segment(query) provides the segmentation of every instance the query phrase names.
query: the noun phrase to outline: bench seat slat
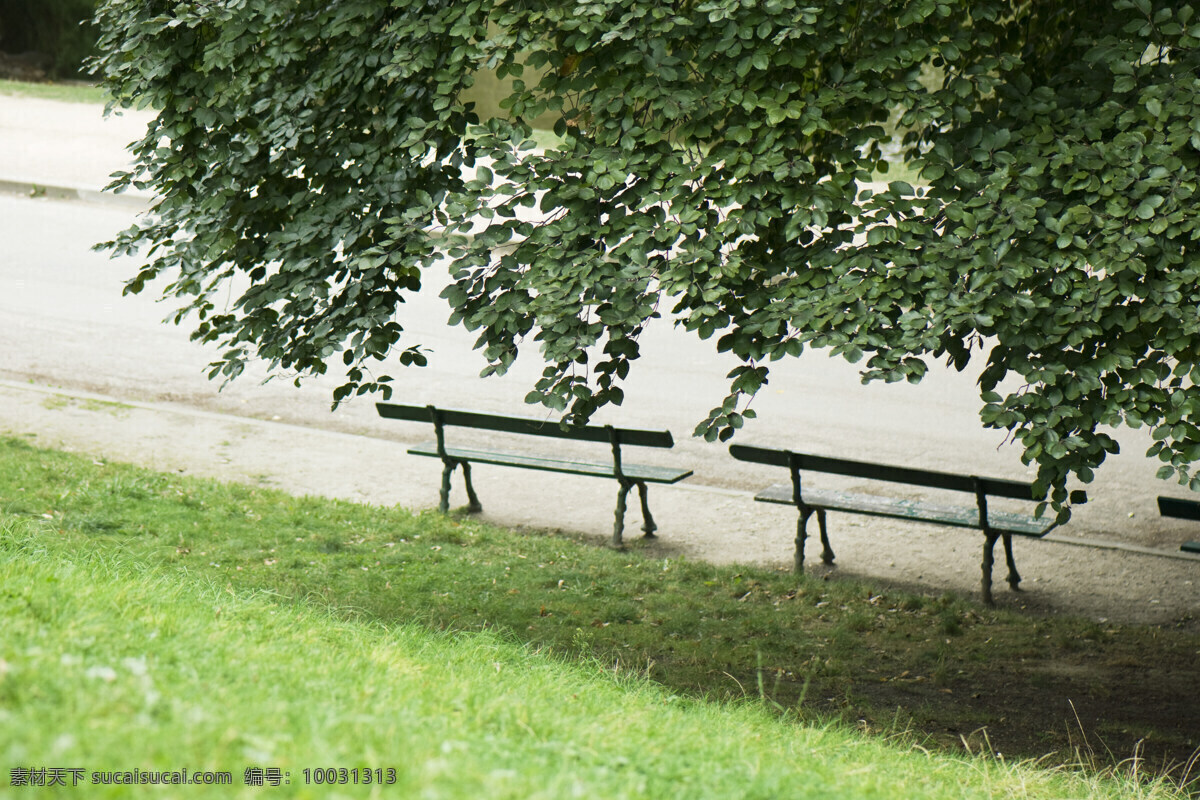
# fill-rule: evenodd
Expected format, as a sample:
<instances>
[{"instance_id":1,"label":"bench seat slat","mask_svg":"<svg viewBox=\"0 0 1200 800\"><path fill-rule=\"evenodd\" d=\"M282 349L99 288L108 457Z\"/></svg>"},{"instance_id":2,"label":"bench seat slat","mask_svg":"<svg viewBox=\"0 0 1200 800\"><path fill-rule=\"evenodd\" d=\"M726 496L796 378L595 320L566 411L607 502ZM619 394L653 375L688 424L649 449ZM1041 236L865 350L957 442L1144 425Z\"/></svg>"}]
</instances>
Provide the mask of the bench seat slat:
<instances>
[{"instance_id":1,"label":"bench seat slat","mask_svg":"<svg viewBox=\"0 0 1200 800\"><path fill-rule=\"evenodd\" d=\"M551 457L458 447L446 447L446 453L450 458L473 462L570 474L616 478L612 462L585 462ZM623 463L622 473L629 479L662 484L674 484L693 474L691 470L684 470L675 468ZM439 457L436 442L427 442L411 447L407 452L413 455Z\"/></svg>"},{"instance_id":2,"label":"bench seat slat","mask_svg":"<svg viewBox=\"0 0 1200 800\"><path fill-rule=\"evenodd\" d=\"M933 522L957 527L980 528L977 508L959 507L872 495L847 493L838 491L809 489L802 492L805 504L815 508L918 521ZM1033 516L989 510L988 517L991 527L998 532L1041 538L1055 525L1052 518L1039 519ZM758 501L793 505L793 490L791 484L774 484L759 492L754 498Z\"/></svg>"}]
</instances>

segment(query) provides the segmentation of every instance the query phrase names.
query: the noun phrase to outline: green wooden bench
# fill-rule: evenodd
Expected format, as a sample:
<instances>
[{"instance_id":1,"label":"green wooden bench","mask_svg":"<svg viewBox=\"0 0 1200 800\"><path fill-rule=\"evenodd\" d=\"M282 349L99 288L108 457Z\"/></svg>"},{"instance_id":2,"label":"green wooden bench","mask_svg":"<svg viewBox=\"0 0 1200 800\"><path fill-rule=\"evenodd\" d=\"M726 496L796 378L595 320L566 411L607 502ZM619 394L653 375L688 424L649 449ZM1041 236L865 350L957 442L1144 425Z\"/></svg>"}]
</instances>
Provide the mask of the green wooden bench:
<instances>
[{"instance_id":1,"label":"green wooden bench","mask_svg":"<svg viewBox=\"0 0 1200 800\"><path fill-rule=\"evenodd\" d=\"M1200 521L1200 501L1158 496L1157 503L1161 516ZM1181 545L1180 550L1185 552L1200 553L1200 541L1187 541Z\"/></svg>"},{"instance_id":2,"label":"green wooden bench","mask_svg":"<svg viewBox=\"0 0 1200 800\"><path fill-rule=\"evenodd\" d=\"M995 541L1002 538L1009 570L1007 580L1014 591L1021 581L1013 559L1011 535L1041 538L1057 525L1053 520L1008 512L988 511L988 497L999 497L1033 502L1032 483L938 472L798 453L787 450L733 444L730 448L731 455L738 460L787 468L791 475L791 484L776 484L763 489L754 497L757 501L794 505L799 510L794 568L802 573L808 519L816 513L823 548L821 560L830 565L834 559L826 528L826 511L837 511L980 529L984 535L982 593L985 604L992 604L992 572ZM974 507L960 507L873 495L802 488L801 471L825 473L939 489L960 491L974 495L976 502ZM1081 492L1073 492L1072 502L1084 502L1087 496Z\"/></svg>"},{"instance_id":3,"label":"green wooden bench","mask_svg":"<svg viewBox=\"0 0 1200 800\"><path fill-rule=\"evenodd\" d=\"M565 426L544 419L504 416L471 411L386 403L377 403L378 414L385 418L434 424L436 440L409 448L408 454L438 458L444 463L439 508L442 513L448 512L451 475L461 465L468 497L468 511L477 512L483 510L471 480L471 463L478 463L615 479L619 485L612 542L616 547L622 544L627 495L634 486L638 489L643 517L643 532L651 538L657 528L649 509L647 495L647 483L673 484L691 476L692 470L624 463L622 455L622 446L669 448L674 445L670 432L620 428L609 425ZM496 451L467 446L447 446L445 432L447 427L461 427L511 434L541 436L582 442L605 443L611 447L611 458L601 461L577 461L554 456Z\"/></svg>"}]
</instances>

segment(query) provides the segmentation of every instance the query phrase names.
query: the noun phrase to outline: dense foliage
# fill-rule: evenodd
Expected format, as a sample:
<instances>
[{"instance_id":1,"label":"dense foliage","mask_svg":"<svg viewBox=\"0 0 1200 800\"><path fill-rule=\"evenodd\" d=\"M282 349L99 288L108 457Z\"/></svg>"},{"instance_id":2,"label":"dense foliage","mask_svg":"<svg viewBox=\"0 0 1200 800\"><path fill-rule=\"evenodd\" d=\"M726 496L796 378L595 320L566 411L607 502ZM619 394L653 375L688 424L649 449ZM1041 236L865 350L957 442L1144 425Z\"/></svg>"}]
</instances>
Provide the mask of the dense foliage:
<instances>
[{"instance_id":1,"label":"dense foliage","mask_svg":"<svg viewBox=\"0 0 1200 800\"><path fill-rule=\"evenodd\" d=\"M15 54L35 53L40 56L50 76L61 78L78 77L82 70L84 60L93 54L97 34L90 22L98 0L0 0L0 52Z\"/></svg>"},{"instance_id":2,"label":"dense foliage","mask_svg":"<svg viewBox=\"0 0 1200 800\"><path fill-rule=\"evenodd\" d=\"M1200 458L1200 270L1195 193L1200 162L1200 22L1191 5L1143 0L1040 2L993 0L853 0L807 5L796 0L431 0L219 0L180 2L109 0L98 15L105 34L100 65L117 101L160 108L158 122L136 148L140 169L120 182L147 185L162 197L152 213L110 245L119 252L150 246L150 261L128 287L134 292L159 275L197 322L195 336L228 348L213 372L234 377L254 355L296 373L321 373L340 353L348 375L336 398L387 387L368 367L398 352L401 363L425 363L419 344L404 340L402 303L430 266L449 255L456 276L445 292L455 322L477 331L489 372L504 372L531 337L548 366L529 398L582 421L605 403L618 403L646 324L663 313L740 358L727 397L697 431L726 439L752 413L745 405L768 378L768 362L817 346L865 363L864 379L918 381L936 356L962 369L979 360L984 424L1011 431L1058 508L1071 472L1085 481L1116 445L1103 426L1152 424L1163 475L1192 481L1189 465ZM461 95L483 68L514 78L508 118L480 123ZM889 157L921 170L922 186L895 181L873 192L862 185L888 168ZM524 120L557 114L561 146L534 150Z\"/></svg>"}]
</instances>

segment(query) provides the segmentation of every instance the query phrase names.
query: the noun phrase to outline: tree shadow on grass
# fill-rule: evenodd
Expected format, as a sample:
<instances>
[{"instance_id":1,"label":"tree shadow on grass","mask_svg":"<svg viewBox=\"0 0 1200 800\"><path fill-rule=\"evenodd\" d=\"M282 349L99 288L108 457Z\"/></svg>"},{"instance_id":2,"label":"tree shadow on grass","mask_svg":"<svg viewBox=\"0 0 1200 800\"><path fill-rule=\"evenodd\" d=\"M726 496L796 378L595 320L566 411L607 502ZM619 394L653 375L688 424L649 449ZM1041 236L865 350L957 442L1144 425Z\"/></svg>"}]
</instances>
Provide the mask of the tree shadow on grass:
<instances>
[{"instance_id":1,"label":"tree shadow on grass","mask_svg":"<svg viewBox=\"0 0 1200 800\"><path fill-rule=\"evenodd\" d=\"M827 580L753 568L721 566L596 548L559 534L498 532L470 522L424 516L410 537L367 534L331 551L324 539L291 543L307 554L272 577L271 587L390 623L418 621L437 630L498 630L520 642L563 658L642 675L677 692L716 700L749 699L798 718L836 718L874 733L906 735L921 746L998 753L1009 759L1045 759L1047 763L1134 766L1144 774L1171 774L1178 780L1200 744L1200 693L1195 692L1200 637L1188 632L1045 617L991 609L956 595L876 588L857 580Z\"/></svg>"}]
</instances>

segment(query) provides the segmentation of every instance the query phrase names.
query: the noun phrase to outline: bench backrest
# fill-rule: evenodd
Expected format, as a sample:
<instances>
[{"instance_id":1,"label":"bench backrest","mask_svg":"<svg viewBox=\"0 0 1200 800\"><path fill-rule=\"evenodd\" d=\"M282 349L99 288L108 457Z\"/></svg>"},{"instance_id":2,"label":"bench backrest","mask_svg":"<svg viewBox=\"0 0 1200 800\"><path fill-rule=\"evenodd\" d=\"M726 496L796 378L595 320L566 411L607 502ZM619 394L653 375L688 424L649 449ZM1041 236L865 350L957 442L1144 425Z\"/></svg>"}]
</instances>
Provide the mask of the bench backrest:
<instances>
[{"instance_id":1,"label":"bench backrest","mask_svg":"<svg viewBox=\"0 0 1200 800\"><path fill-rule=\"evenodd\" d=\"M674 447L671 432L621 428L600 425L564 426L552 420L524 417L504 416L464 410L385 403L376 403L379 416L393 419L489 430L507 433L543 436L563 439L611 444L613 432L621 445L666 448Z\"/></svg>"},{"instance_id":2,"label":"bench backrest","mask_svg":"<svg viewBox=\"0 0 1200 800\"><path fill-rule=\"evenodd\" d=\"M1034 501L1032 483L1003 479L985 478L904 467L891 466L831 457L803 454L785 450L734 444L730 446L730 455L739 460L797 469L915 485L933 488L975 493L979 488L988 496Z\"/></svg>"},{"instance_id":3,"label":"bench backrest","mask_svg":"<svg viewBox=\"0 0 1200 800\"><path fill-rule=\"evenodd\" d=\"M1200 501L1189 500L1160 496L1157 499L1160 515L1169 517L1193 520L1200 520Z\"/></svg>"}]
</instances>

